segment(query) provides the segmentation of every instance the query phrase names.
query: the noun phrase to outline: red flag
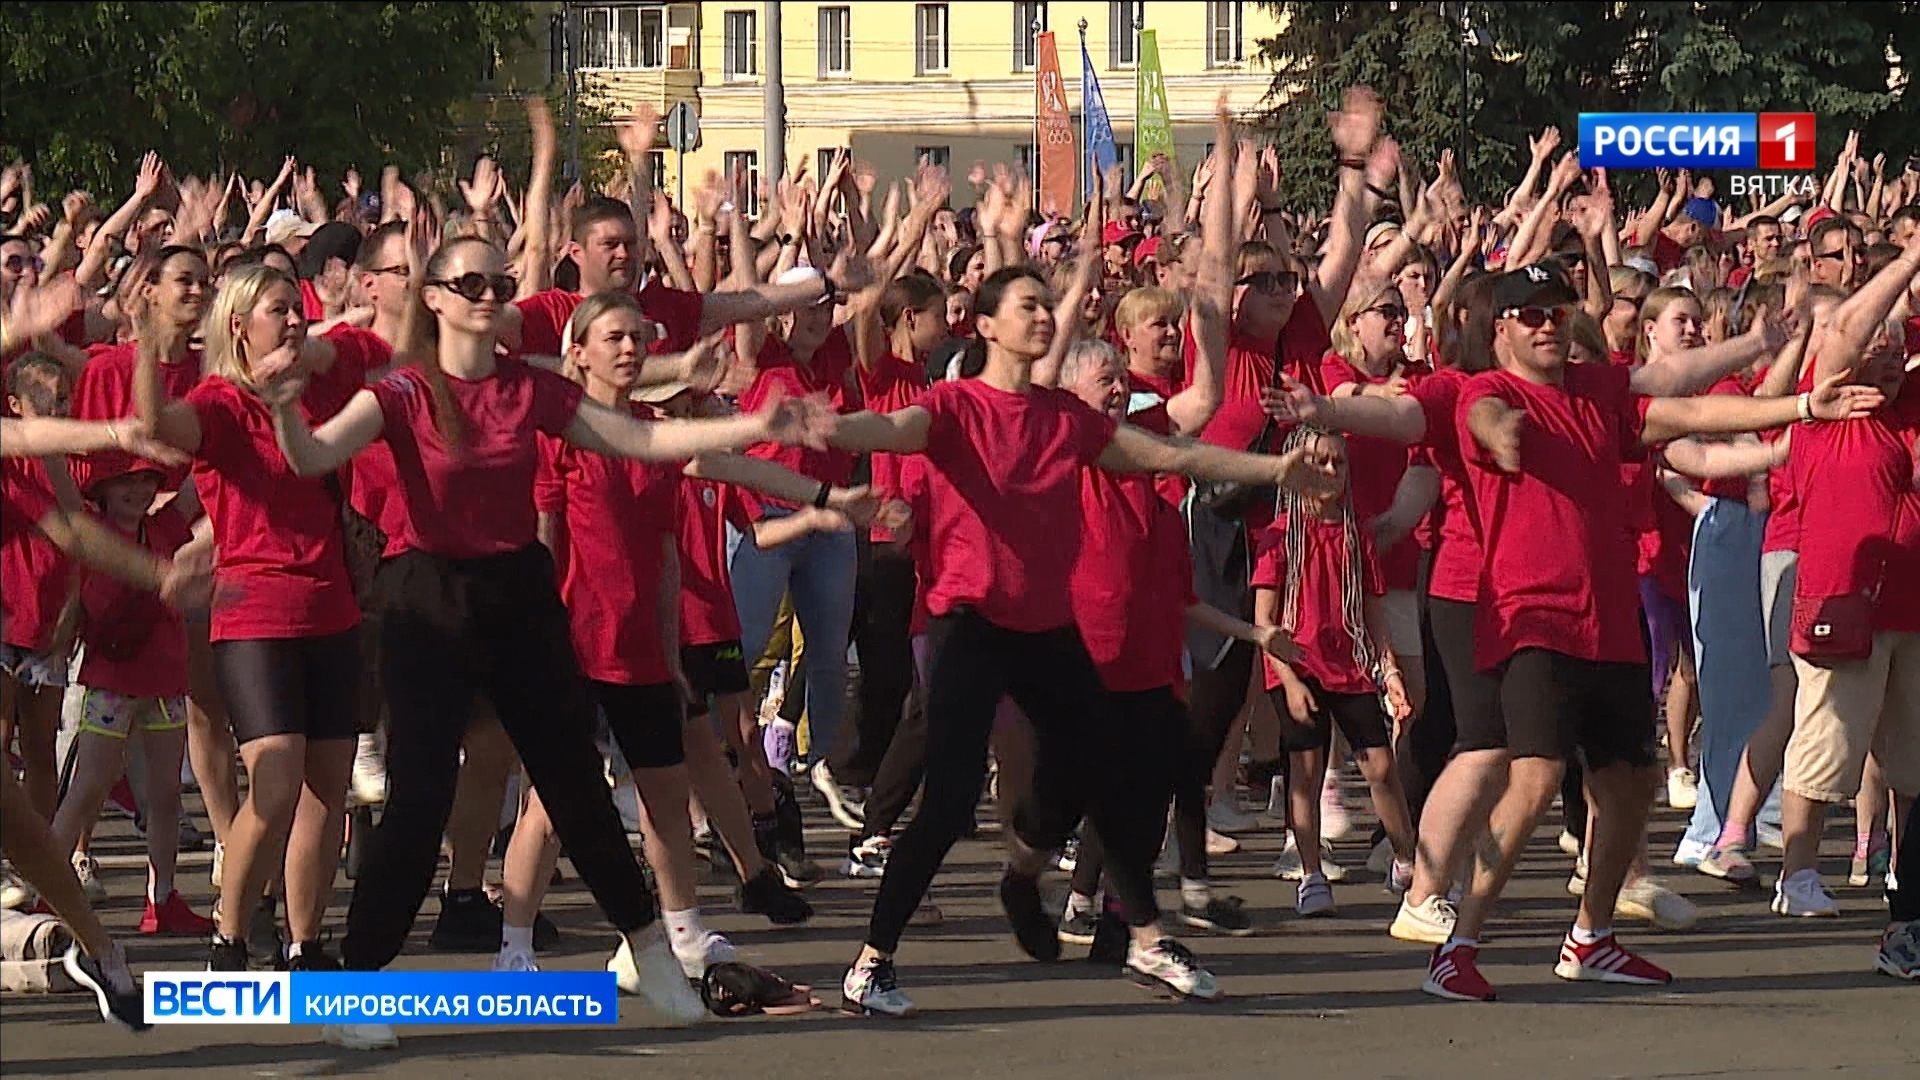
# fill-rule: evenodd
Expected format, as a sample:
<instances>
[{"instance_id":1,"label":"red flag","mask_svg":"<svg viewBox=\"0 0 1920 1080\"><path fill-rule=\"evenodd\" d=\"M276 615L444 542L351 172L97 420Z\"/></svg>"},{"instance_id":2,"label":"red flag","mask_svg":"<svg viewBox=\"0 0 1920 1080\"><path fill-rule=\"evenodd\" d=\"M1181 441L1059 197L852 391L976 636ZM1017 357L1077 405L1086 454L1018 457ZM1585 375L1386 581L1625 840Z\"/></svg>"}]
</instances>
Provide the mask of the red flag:
<instances>
[{"instance_id":1,"label":"red flag","mask_svg":"<svg viewBox=\"0 0 1920 1080\"><path fill-rule=\"evenodd\" d=\"M1036 183L1042 215L1071 216L1076 201L1078 153L1053 33L1044 32L1037 35L1038 57L1036 80L1036 103L1039 174Z\"/></svg>"}]
</instances>

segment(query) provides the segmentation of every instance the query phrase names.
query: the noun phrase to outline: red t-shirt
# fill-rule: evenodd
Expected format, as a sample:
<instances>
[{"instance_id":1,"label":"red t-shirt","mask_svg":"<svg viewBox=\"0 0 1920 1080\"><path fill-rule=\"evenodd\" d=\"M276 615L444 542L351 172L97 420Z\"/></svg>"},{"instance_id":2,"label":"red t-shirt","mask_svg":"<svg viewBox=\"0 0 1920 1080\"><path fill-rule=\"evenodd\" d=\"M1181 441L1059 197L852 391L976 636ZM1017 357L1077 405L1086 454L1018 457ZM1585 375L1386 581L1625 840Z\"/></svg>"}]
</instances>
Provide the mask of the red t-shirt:
<instances>
[{"instance_id":1,"label":"red t-shirt","mask_svg":"<svg viewBox=\"0 0 1920 1080\"><path fill-rule=\"evenodd\" d=\"M1322 393L1318 375L1319 361L1332 344L1324 321L1309 293L1302 293L1276 343L1261 342L1236 334L1230 339L1223 388L1222 404L1200 434L1201 441L1235 450L1248 450L1268 420L1260 402L1262 391L1276 384L1276 355L1284 372ZM1189 351L1186 362L1186 384L1191 384L1198 351Z\"/></svg>"},{"instance_id":2,"label":"red t-shirt","mask_svg":"<svg viewBox=\"0 0 1920 1080\"><path fill-rule=\"evenodd\" d=\"M797 362L783 341L768 334L757 358L757 374L752 384L739 396L739 408L746 413L756 412L776 393L788 399L823 393L837 413L860 411L858 391L850 388L850 374L855 366L847 336L841 328L831 331L805 366ZM807 478L841 487L849 481L853 470L853 455L836 449L819 450L764 442L749 448L747 455L778 463ZM792 507L788 503L749 492L740 493L752 521L764 518L770 506Z\"/></svg>"},{"instance_id":3,"label":"red t-shirt","mask_svg":"<svg viewBox=\"0 0 1920 1080\"><path fill-rule=\"evenodd\" d=\"M1159 496L1152 477L1088 467L1080 480L1081 543L1071 582L1074 619L1108 690L1120 693L1151 690L1176 685L1181 680L1185 609L1194 602L1191 563L1179 557L1186 553L1185 526L1178 512Z\"/></svg>"},{"instance_id":4,"label":"red t-shirt","mask_svg":"<svg viewBox=\"0 0 1920 1080\"><path fill-rule=\"evenodd\" d=\"M1391 509L1401 480L1420 452L1393 440L1354 435L1347 437L1350 481L1354 510L1363 525ZM1417 588L1420 552L1411 534L1379 555L1381 571L1388 590L1411 590ZM1370 376L1330 349L1321 360L1320 380L1328 393L1345 384L1378 385L1389 380ZM1424 367L1406 369L1409 386L1416 385L1431 373Z\"/></svg>"},{"instance_id":5,"label":"red t-shirt","mask_svg":"<svg viewBox=\"0 0 1920 1080\"><path fill-rule=\"evenodd\" d=\"M322 336L334 348L335 362L326 372L311 379L302 399L303 410L313 425L323 423L341 411L357 392L366 388L368 375L386 367L392 362L392 346L372 331L340 324Z\"/></svg>"},{"instance_id":6,"label":"red t-shirt","mask_svg":"<svg viewBox=\"0 0 1920 1080\"><path fill-rule=\"evenodd\" d=\"M81 599L83 611L82 636L86 643L78 681L87 687L138 698L177 697L187 693L187 643L183 617L150 592L137 588L101 572L89 570L83 576ZM192 539L191 525L170 505L148 516L137 530L129 532L101 518L106 527L159 556L169 557Z\"/></svg>"},{"instance_id":7,"label":"red t-shirt","mask_svg":"<svg viewBox=\"0 0 1920 1080\"><path fill-rule=\"evenodd\" d=\"M702 294L674 289L653 279L633 293L647 318L662 325L665 335L648 346L649 353L681 352L691 347L699 336L704 300ZM558 289L550 289L516 302L523 316L519 351L520 355L559 356L564 352L563 341L568 320L584 298L584 294Z\"/></svg>"},{"instance_id":8,"label":"red t-shirt","mask_svg":"<svg viewBox=\"0 0 1920 1080\"><path fill-rule=\"evenodd\" d=\"M1651 578L1660 592L1669 598L1683 603L1687 601L1693 517L1655 480L1653 466L1649 463L1642 474L1648 487L1647 496L1654 527L1640 534L1637 549L1636 571L1643 577Z\"/></svg>"},{"instance_id":9,"label":"red t-shirt","mask_svg":"<svg viewBox=\"0 0 1920 1080\"><path fill-rule=\"evenodd\" d=\"M924 368L887 352L871 369L862 366L857 369L861 394L867 410L880 413L889 413L915 405L927 389L928 384ZM884 452L870 454L871 488L882 500L900 498L900 472L903 456ZM892 538L888 531L876 525L870 529L870 538L875 542L886 542Z\"/></svg>"},{"instance_id":10,"label":"red t-shirt","mask_svg":"<svg viewBox=\"0 0 1920 1080\"><path fill-rule=\"evenodd\" d=\"M1160 378L1128 369L1127 375L1129 382L1130 398L1127 408L1127 424L1163 437L1172 437L1173 422L1167 410L1167 402L1185 388L1174 378ZM1176 507L1183 503L1189 486L1188 478L1176 473L1157 474L1155 485L1163 499Z\"/></svg>"},{"instance_id":11,"label":"red t-shirt","mask_svg":"<svg viewBox=\"0 0 1920 1080\"><path fill-rule=\"evenodd\" d=\"M916 569L916 585L913 611L910 621L910 633L916 636L926 633L929 617L927 593L933 579L931 538L928 523L931 519L929 483L929 470L925 458L917 455L906 455L901 458L899 474L900 496L910 507L913 522L906 549Z\"/></svg>"},{"instance_id":12,"label":"red t-shirt","mask_svg":"<svg viewBox=\"0 0 1920 1080\"><path fill-rule=\"evenodd\" d=\"M1496 668L1521 649L1536 646L1588 661L1646 662L1638 621L1635 550L1629 535L1629 506L1619 475L1623 459L1644 454L1639 442L1648 399L1630 391L1631 372L1621 368L1569 364L1560 386L1534 384L1502 370L1472 376L1462 393L1458 413L1458 437L1482 525L1485 575L1476 624L1476 658L1482 670ZM1500 473L1467 428L1467 417L1474 402L1491 396L1527 413L1521 435L1522 474Z\"/></svg>"},{"instance_id":13,"label":"red t-shirt","mask_svg":"<svg viewBox=\"0 0 1920 1080\"><path fill-rule=\"evenodd\" d=\"M0 458L0 511L0 544L9 543L19 536L29 532L37 532L38 525L55 506L51 493L35 484L26 482L23 474L24 458ZM12 588L1 593L9 613L18 601Z\"/></svg>"},{"instance_id":14,"label":"red t-shirt","mask_svg":"<svg viewBox=\"0 0 1920 1080\"><path fill-rule=\"evenodd\" d=\"M584 674L595 680L627 686L655 685L672 680L669 648L676 654L680 643L663 641L660 620L663 550L679 536L678 468L607 456L573 447L556 437L540 435L540 469L533 493L537 511L558 516L565 522L566 556L560 594L569 614L574 645ZM642 407L631 410L639 419L652 419Z\"/></svg>"},{"instance_id":15,"label":"red t-shirt","mask_svg":"<svg viewBox=\"0 0 1920 1080\"><path fill-rule=\"evenodd\" d=\"M678 487L679 511L678 517L681 572L680 617L681 644L693 646L740 640L742 634L730 582L726 527L730 521L742 532L750 527L739 504L736 488L708 480L681 477Z\"/></svg>"},{"instance_id":16,"label":"red t-shirt","mask_svg":"<svg viewBox=\"0 0 1920 1080\"><path fill-rule=\"evenodd\" d=\"M1425 418L1425 435L1422 446L1428 462L1440 472L1441 482L1439 522L1428 588L1429 596L1461 603L1477 602L1484 571L1477 513L1460 448L1460 434L1455 422L1461 394L1471 376L1455 368L1443 368L1410 388L1409 395L1421 405Z\"/></svg>"},{"instance_id":17,"label":"red t-shirt","mask_svg":"<svg viewBox=\"0 0 1920 1080\"><path fill-rule=\"evenodd\" d=\"M325 318L325 306L311 280L303 279L298 282L298 287L301 297L304 317L309 323L321 321Z\"/></svg>"},{"instance_id":18,"label":"red t-shirt","mask_svg":"<svg viewBox=\"0 0 1920 1080\"><path fill-rule=\"evenodd\" d=\"M137 345L132 342L95 349L76 380L73 393L71 415L81 420L117 420L134 413L132 388L137 359ZM164 390L169 399L182 399L202 379L202 354L198 348L191 348L182 363L161 363ZM84 493L95 475L121 475L128 471L130 456L119 450L107 450L75 460L74 479ZM177 491L189 471L185 466L154 468L164 476L162 491Z\"/></svg>"},{"instance_id":19,"label":"red t-shirt","mask_svg":"<svg viewBox=\"0 0 1920 1080\"><path fill-rule=\"evenodd\" d=\"M1386 591L1370 534L1356 522L1357 552L1349 547L1345 522L1310 519L1304 521L1296 624L1289 629L1302 654L1291 666L1329 692L1355 694L1376 692L1378 688L1370 672L1363 671L1354 656L1356 643L1343 611L1345 571L1353 558L1361 559L1360 578L1363 593L1370 597L1382 596ZM1286 535L1288 517L1283 511L1258 538L1251 585L1279 593L1281 620L1284 627L1288 562ZM1267 690L1282 685L1277 669L1269 658L1264 669Z\"/></svg>"},{"instance_id":20,"label":"red t-shirt","mask_svg":"<svg viewBox=\"0 0 1920 1080\"><path fill-rule=\"evenodd\" d=\"M944 616L969 605L992 624L1018 632L1041 632L1064 626L1073 620L1070 581L1082 541L1079 500L1080 468L1093 464L1111 441L1117 424L1064 390L1035 386L1025 394L1004 392L976 379L942 382L930 388L919 404L932 415L926 450L929 515L919 523L930 530L933 575L926 595L930 614Z\"/></svg>"},{"instance_id":21,"label":"red t-shirt","mask_svg":"<svg viewBox=\"0 0 1920 1080\"><path fill-rule=\"evenodd\" d=\"M392 450L397 476L398 512L387 514L398 528L389 530L389 556L414 549L453 558L480 558L521 550L536 542L537 517L531 495L538 459L535 433L560 436L578 413L584 390L561 375L504 358L490 377L472 381L446 376L451 396L465 418L464 445L449 448L434 428L431 390L422 371L410 366L393 372L373 388L384 413L383 441Z\"/></svg>"},{"instance_id":22,"label":"red t-shirt","mask_svg":"<svg viewBox=\"0 0 1920 1080\"><path fill-rule=\"evenodd\" d=\"M1792 552L1798 549L1801 531L1801 512L1798 491L1803 482L1799 474L1805 460L1799 448L1799 436L1794 434L1790 443L1788 460L1786 466L1771 469L1768 475L1769 502L1770 512L1763 538L1762 554L1781 551ZM1802 368L1797 393L1810 391L1815 367L1814 358L1808 357ZM1789 429L1775 429L1762 434L1762 438L1770 442L1786 436Z\"/></svg>"},{"instance_id":23,"label":"red t-shirt","mask_svg":"<svg viewBox=\"0 0 1920 1080\"><path fill-rule=\"evenodd\" d=\"M6 644L36 652L46 650L73 584L74 562L34 527L56 501L44 462L38 459L10 457L0 460L0 485L4 485L10 523L16 506L39 509L22 519L27 527L7 530L6 540L0 543L0 594L5 596L6 617L2 636Z\"/></svg>"},{"instance_id":24,"label":"red t-shirt","mask_svg":"<svg viewBox=\"0 0 1920 1080\"><path fill-rule=\"evenodd\" d=\"M1876 631L1920 632L1920 473L1915 464L1920 461L1920 375L1909 373L1894 401L1865 419L1798 426L1793 436L1792 456L1797 476L1812 481L1800 484L1800 520L1797 601L1816 602L1826 598L1879 588L1873 627Z\"/></svg>"},{"instance_id":25,"label":"red t-shirt","mask_svg":"<svg viewBox=\"0 0 1920 1080\"><path fill-rule=\"evenodd\" d=\"M305 638L340 633L358 624L361 616L346 565L339 502L323 478L301 478L292 471L277 443L270 410L258 396L219 376L210 376L185 397L201 428L201 444L192 464L192 476L213 528L216 558L211 626L212 641Z\"/></svg>"}]
</instances>

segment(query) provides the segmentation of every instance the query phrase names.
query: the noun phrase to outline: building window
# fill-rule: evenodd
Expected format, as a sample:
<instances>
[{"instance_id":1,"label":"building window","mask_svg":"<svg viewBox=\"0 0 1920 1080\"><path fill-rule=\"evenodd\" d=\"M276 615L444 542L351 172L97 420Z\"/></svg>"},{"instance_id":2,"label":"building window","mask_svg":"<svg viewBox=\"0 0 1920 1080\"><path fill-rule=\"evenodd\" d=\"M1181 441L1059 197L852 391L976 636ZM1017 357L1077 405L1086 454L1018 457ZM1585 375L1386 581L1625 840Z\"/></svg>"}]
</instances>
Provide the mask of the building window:
<instances>
[{"instance_id":1,"label":"building window","mask_svg":"<svg viewBox=\"0 0 1920 1080\"><path fill-rule=\"evenodd\" d=\"M1120 185L1122 190L1114 194L1122 195L1130 188L1135 176L1134 147L1130 142L1116 143L1116 163L1121 173Z\"/></svg>"},{"instance_id":2,"label":"building window","mask_svg":"<svg viewBox=\"0 0 1920 1080\"><path fill-rule=\"evenodd\" d=\"M1017 154L1019 169L1029 178L1037 178L1037 157L1035 145L1030 142L1017 147Z\"/></svg>"},{"instance_id":3,"label":"building window","mask_svg":"<svg viewBox=\"0 0 1920 1080\"><path fill-rule=\"evenodd\" d=\"M1237 0L1231 2L1209 2L1207 6L1208 14L1208 65L1214 67L1242 64L1245 59L1243 32L1243 4Z\"/></svg>"},{"instance_id":4,"label":"building window","mask_svg":"<svg viewBox=\"0 0 1920 1080\"><path fill-rule=\"evenodd\" d=\"M583 67L602 69L656 69L666 65L666 13L663 5L586 6L580 9Z\"/></svg>"},{"instance_id":5,"label":"building window","mask_svg":"<svg viewBox=\"0 0 1920 1080\"><path fill-rule=\"evenodd\" d=\"M842 146L823 146L816 148L816 166L814 180L818 182L823 180L831 170L838 154L845 153L850 154L850 148Z\"/></svg>"},{"instance_id":6,"label":"building window","mask_svg":"<svg viewBox=\"0 0 1920 1080\"><path fill-rule=\"evenodd\" d=\"M950 158L950 147L943 146L916 146L914 150L914 160L917 165L921 160L925 160L929 165L945 169L949 168Z\"/></svg>"},{"instance_id":7,"label":"building window","mask_svg":"<svg viewBox=\"0 0 1920 1080\"><path fill-rule=\"evenodd\" d=\"M923 3L916 6L916 75L945 74L949 69L948 3Z\"/></svg>"},{"instance_id":8,"label":"building window","mask_svg":"<svg viewBox=\"0 0 1920 1080\"><path fill-rule=\"evenodd\" d=\"M1109 4L1109 33L1110 51L1109 66L1115 68L1131 68L1137 63L1139 50L1139 28L1144 25L1144 0L1115 0Z\"/></svg>"},{"instance_id":9,"label":"building window","mask_svg":"<svg viewBox=\"0 0 1920 1080\"><path fill-rule=\"evenodd\" d=\"M666 154L665 150L652 150L648 152L649 181L654 191L664 191L667 183Z\"/></svg>"},{"instance_id":10,"label":"building window","mask_svg":"<svg viewBox=\"0 0 1920 1080\"><path fill-rule=\"evenodd\" d=\"M730 80L745 79L757 75L757 11L726 11L724 15L724 77Z\"/></svg>"},{"instance_id":11,"label":"building window","mask_svg":"<svg viewBox=\"0 0 1920 1080\"><path fill-rule=\"evenodd\" d=\"M851 40L851 8L846 6L818 8L818 77L822 79L844 77L852 75Z\"/></svg>"},{"instance_id":12,"label":"building window","mask_svg":"<svg viewBox=\"0 0 1920 1080\"><path fill-rule=\"evenodd\" d=\"M759 190L758 153L754 151L729 151L724 154L724 175L730 183L741 183L744 176L745 192L735 190L736 198L744 199L744 204L739 207L749 217L757 216L759 209Z\"/></svg>"},{"instance_id":13,"label":"building window","mask_svg":"<svg viewBox=\"0 0 1920 1080\"><path fill-rule=\"evenodd\" d=\"M1013 71L1024 72L1035 70L1038 62L1037 34L1048 29L1048 3L1041 2L1017 2L1013 4Z\"/></svg>"}]
</instances>

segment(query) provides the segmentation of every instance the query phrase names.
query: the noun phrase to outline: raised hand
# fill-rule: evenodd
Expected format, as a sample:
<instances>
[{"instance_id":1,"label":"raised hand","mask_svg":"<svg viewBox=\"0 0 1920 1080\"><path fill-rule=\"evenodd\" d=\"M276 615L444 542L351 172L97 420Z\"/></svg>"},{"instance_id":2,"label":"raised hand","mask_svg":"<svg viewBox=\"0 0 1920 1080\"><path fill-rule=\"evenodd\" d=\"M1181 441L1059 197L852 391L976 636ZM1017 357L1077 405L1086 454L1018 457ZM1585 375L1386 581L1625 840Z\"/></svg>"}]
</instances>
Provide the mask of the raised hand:
<instances>
[{"instance_id":1,"label":"raised hand","mask_svg":"<svg viewBox=\"0 0 1920 1080\"><path fill-rule=\"evenodd\" d=\"M618 143L630 163L644 162L647 154L653 147L657 138L660 119L658 111L649 103L642 102L627 120L616 125L615 130Z\"/></svg>"},{"instance_id":2,"label":"raised hand","mask_svg":"<svg viewBox=\"0 0 1920 1080\"><path fill-rule=\"evenodd\" d=\"M1261 399L1262 409L1272 418L1285 422L1295 422L1308 425L1318 425L1324 414L1326 399L1290 376L1282 373L1280 386L1263 388Z\"/></svg>"},{"instance_id":3,"label":"raised hand","mask_svg":"<svg viewBox=\"0 0 1920 1080\"><path fill-rule=\"evenodd\" d=\"M135 184L135 196L144 202L152 200L159 192L163 184L165 173L165 165L156 152L150 151L143 156Z\"/></svg>"},{"instance_id":4,"label":"raised hand","mask_svg":"<svg viewBox=\"0 0 1920 1080\"><path fill-rule=\"evenodd\" d=\"M5 327L9 342L24 342L57 329L80 305L82 292L72 275L62 275L51 282L37 286L31 285L24 278L16 288L7 309Z\"/></svg>"},{"instance_id":5,"label":"raised hand","mask_svg":"<svg viewBox=\"0 0 1920 1080\"><path fill-rule=\"evenodd\" d=\"M504 193L504 178L496 162L489 156L483 156L476 162L472 182L460 181L459 186L469 210L478 218L490 216L493 206Z\"/></svg>"},{"instance_id":6,"label":"raised hand","mask_svg":"<svg viewBox=\"0 0 1920 1080\"><path fill-rule=\"evenodd\" d=\"M1577 151L1571 151L1561 157L1555 166L1549 182L1551 192L1555 195L1568 191L1574 182L1579 179L1581 171Z\"/></svg>"},{"instance_id":7,"label":"raised hand","mask_svg":"<svg viewBox=\"0 0 1920 1080\"><path fill-rule=\"evenodd\" d=\"M84 191L72 191L67 194L62 201L63 220L71 227L77 227L79 218L92 203L91 195Z\"/></svg>"},{"instance_id":8,"label":"raised hand","mask_svg":"<svg viewBox=\"0 0 1920 1080\"><path fill-rule=\"evenodd\" d=\"M849 294L859 292L874 282L873 266L865 256L856 254L844 247L835 258L828 272L833 284Z\"/></svg>"},{"instance_id":9,"label":"raised hand","mask_svg":"<svg viewBox=\"0 0 1920 1080\"><path fill-rule=\"evenodd\" d=\"M355 168L349 167L345 172L342 183L344 192L350 201L357 204L362 190L362 178Z\"/></svg>"},{"instance_id":10,"label":"raised hand","mask_svg":"<svg viewBox=\"0 0 1920 1080\"><path fill-rule=\"evenodd\" d=\"M1561 141L1561 133L1557 127L1550 126L1545 128L1539 138L1529 137L1529 146L1532 157L1535 163L1543 164L1559 146Z\"/></svg>"}]
</instances>

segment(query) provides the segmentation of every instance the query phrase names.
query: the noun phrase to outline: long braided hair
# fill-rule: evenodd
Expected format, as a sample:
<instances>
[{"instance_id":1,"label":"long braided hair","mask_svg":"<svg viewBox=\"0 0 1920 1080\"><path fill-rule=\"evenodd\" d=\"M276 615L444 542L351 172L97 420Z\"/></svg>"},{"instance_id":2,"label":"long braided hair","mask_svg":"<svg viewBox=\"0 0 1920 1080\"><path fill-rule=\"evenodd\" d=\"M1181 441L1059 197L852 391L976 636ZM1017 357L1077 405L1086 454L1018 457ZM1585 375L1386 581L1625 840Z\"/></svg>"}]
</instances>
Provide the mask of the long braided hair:
<instances>
[{"instance_id":1,"label":"long braided hair","mask_svg":"<svg viewBox=\"0 0 1920 1080\"><path fill-rule=\"evenodd\" d=\"M1366 625L1362 546L1358 520L1353 510L1350 481L1338 496L1345 550L1340 575L1342 621L1351 641L1355 665L1378 683L1382 682L1379 658ZM1281 630L1291 635L1299 629L1308 510L1305 498L1298 492L1283 486L1279 493L1276 509L1285 515L1285 535L1286 577L1282 592ZM1282 453L1302 448L1317 439L1344 440L1334 432L1302 424L1291 430L1284 441Z\"/></svg>"}]
</instances>

